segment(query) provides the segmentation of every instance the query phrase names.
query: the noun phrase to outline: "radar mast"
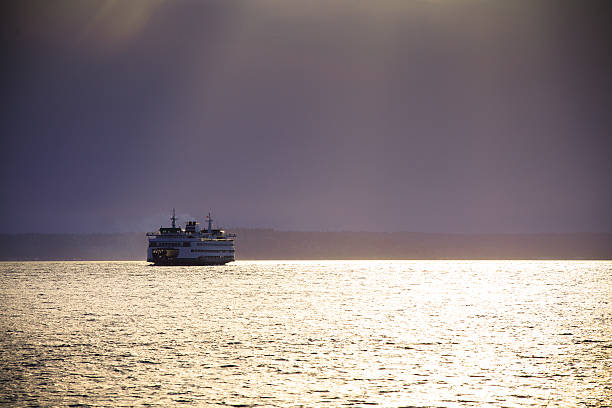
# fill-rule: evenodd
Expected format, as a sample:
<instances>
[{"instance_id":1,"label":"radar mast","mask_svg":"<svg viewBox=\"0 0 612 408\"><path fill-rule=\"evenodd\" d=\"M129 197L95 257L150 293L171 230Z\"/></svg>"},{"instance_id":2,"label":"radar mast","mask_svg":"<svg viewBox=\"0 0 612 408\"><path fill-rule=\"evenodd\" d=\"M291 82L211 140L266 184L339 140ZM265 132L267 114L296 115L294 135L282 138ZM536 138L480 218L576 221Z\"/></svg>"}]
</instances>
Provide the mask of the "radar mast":
<instances>
[{"instance_id":1,"label":"radar mast","mask_svg":"<svg viewBox=\"0 0 612 408\"><path fill-rule=\"evenodd\" d=\"M175 215L175 208L173 208L172 216L171 218L172 224L172 228L176 228L176 219L177 219Z\"/></svg>"}]
</instances>

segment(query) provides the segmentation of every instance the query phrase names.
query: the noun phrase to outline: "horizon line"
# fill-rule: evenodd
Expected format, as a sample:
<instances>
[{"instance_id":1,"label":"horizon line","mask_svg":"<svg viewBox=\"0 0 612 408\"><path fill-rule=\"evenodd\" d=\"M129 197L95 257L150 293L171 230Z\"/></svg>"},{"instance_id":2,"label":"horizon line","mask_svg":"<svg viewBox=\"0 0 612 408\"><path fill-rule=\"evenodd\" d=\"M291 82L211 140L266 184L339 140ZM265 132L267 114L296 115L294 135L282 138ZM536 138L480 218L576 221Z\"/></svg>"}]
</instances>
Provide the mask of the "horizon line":
<instances>
[{"instance_id":1,"label":"horizon line","mask_svg":"<svg viewBox=\"0 0 612 408\"><path fill-rule=\"evenodd\" d=\"M246 230L259 231L268 231L280 233L318 233L337 234L341 233L358 234L409 234L432 235L483 236L484 235L570 235L599 234L612 235L612 231L564 231L510 232L497 231L495 232L439 232L415 231L403 230L391 231L351 230L303 230L277 229L269 227L237 227L235 228L225 228L226 231ZM145 234L152 231L92 231L88 232L60 231L51 232L47 231L11 232L0 231L0 235L103 235L126 234Z\"/></svg>"}]
</instances>

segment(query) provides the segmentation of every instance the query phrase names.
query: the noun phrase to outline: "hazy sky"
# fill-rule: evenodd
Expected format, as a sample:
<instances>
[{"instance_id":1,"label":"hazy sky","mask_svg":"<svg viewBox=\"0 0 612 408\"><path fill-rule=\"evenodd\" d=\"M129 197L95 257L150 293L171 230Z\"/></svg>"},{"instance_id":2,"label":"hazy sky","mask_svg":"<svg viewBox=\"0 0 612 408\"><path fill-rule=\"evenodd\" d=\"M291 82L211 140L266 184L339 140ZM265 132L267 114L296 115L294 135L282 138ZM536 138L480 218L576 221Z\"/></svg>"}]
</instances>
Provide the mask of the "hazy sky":
<instances>
[{"instance_id":1,"label":"hazy sky","mask_svg":"<svg viewBox=\"0 0 612 408\"><path fill-rule=\"evenodd\" d=\"M527 232L612 231L612 100L611 13L605 2L458 0L328 1L46 1L3 2L1 28L4 59L2 73L2 198L0 222L2 232L53 232L140 231L157 229L175 206L183 222L188 215L202 219L209 209L225 226L312 230L361 230L455 232Z\"/></svg>"}]
</instances>

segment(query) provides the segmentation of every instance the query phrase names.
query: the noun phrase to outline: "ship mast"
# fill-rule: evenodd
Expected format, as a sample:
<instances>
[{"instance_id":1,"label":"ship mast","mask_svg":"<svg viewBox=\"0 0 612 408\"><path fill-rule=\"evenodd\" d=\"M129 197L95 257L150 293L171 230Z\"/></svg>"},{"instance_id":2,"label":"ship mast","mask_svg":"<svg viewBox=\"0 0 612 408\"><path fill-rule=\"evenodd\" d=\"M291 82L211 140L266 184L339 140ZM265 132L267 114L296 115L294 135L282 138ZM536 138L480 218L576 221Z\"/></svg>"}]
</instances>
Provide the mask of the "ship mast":
<instances>
[{"instance_id":1,"label":"ship mast","mask_svg":"<svg viewBox=\"0 0 612 408\"><path fill-rule=\"evenodd\" d=\"M212 219L209 211L207 218L208 220L208 234L211 234L212 230Z\"/></svg>"},{"instance_id":2,"label":"ship mast","mask_svg":"<svg viewBox=\"0 0 612 408\"><path fill-rule=\"evenodd\" d=\"M175 208L173 208L173 211L171 219L172 223L172 228L176 228L176 219L177 219L175 215Z\"/></svg>"}]
</instances>

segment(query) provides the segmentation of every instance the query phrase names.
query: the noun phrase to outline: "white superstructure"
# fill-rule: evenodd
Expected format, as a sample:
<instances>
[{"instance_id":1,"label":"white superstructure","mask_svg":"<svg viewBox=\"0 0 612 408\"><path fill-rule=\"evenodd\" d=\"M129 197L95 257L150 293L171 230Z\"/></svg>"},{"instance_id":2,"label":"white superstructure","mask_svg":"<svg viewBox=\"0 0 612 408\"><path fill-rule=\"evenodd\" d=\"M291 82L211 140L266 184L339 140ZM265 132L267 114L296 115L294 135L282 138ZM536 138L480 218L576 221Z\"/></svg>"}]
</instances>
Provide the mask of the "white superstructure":
<instances>
[{"instance_id":1,"label":"white superstructure","mask_svg":"<svg viewBox=\"0 0 612 408\"><path fill-rule=\"evenodd\" d=\"M210 213L207 217L207 230L200 230L198 221L188 221L184 229L176 226L176 218L174 208L171 219L172 227L160 227L159 231L147 233L149 244L147 254L147 261L159 265L221 265L235 260L234 234L229 234L220 229L213 229Z\"/></svg>"}]
</instances>

